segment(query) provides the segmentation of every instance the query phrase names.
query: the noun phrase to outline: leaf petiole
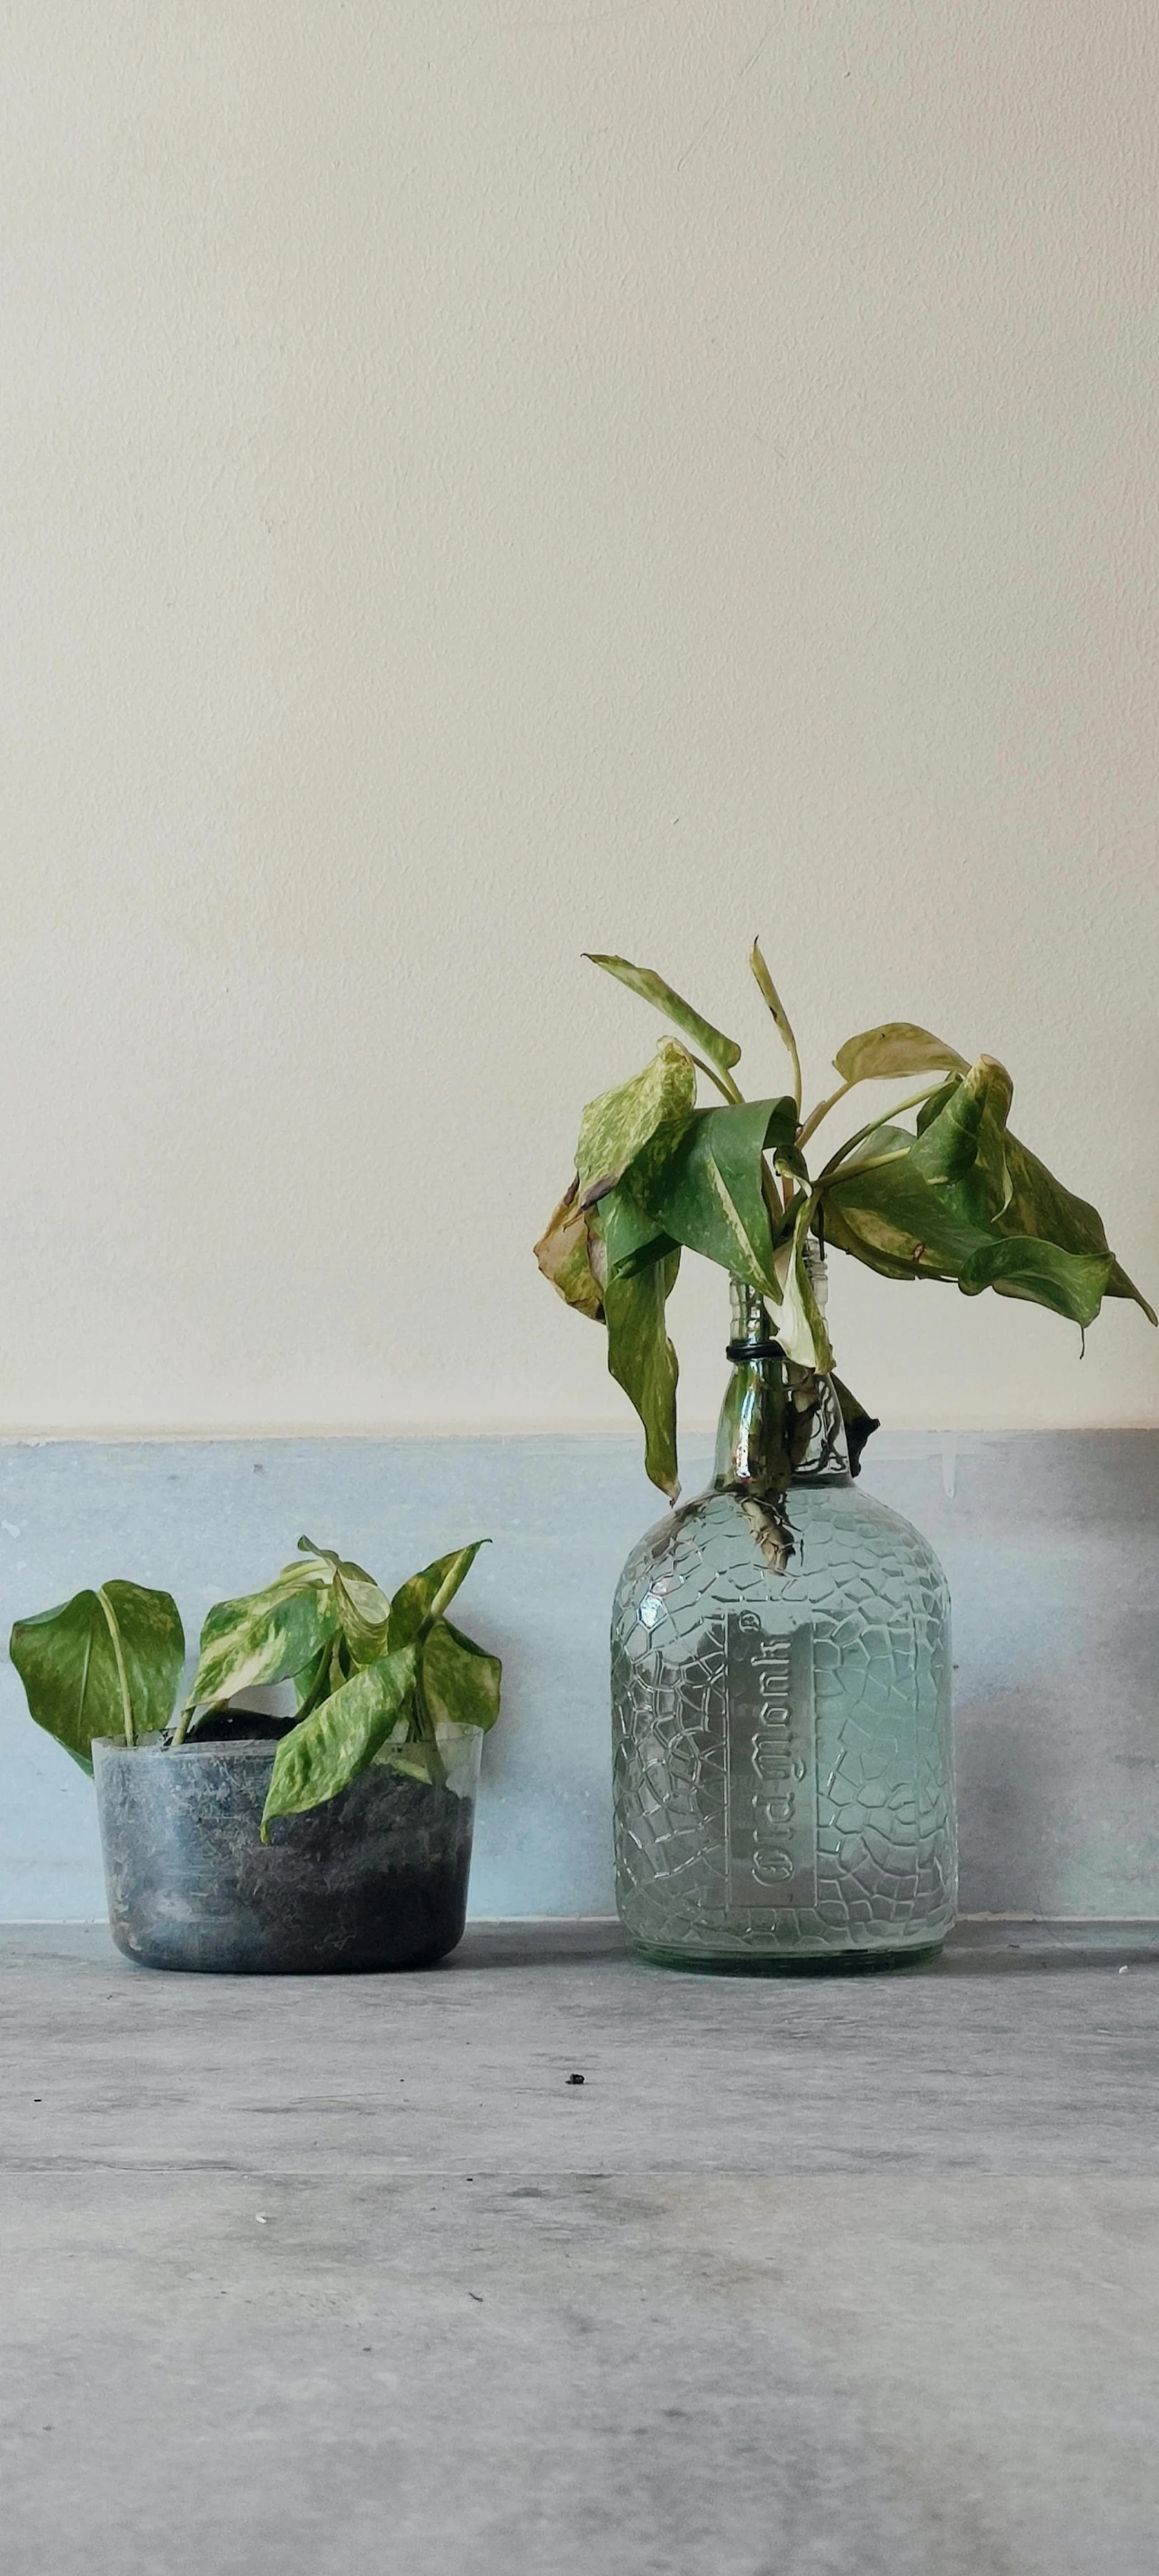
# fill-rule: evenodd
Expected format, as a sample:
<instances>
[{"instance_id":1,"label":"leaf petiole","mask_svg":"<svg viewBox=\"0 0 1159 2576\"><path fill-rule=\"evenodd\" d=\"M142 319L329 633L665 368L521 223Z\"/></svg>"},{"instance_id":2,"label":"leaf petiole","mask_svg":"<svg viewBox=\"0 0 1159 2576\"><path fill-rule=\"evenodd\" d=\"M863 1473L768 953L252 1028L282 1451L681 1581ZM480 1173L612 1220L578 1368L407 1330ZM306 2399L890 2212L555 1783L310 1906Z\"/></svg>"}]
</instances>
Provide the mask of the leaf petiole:
<instances>
[{"instance_id":1,"label":"leaf petiole","mask_svg":"<svg viewBox=\"0 0 1159 2576\"><path fill-rule=\"evenodd\" d=\"M743 1104L744 1096L729 1074L715 1070L712 1066L689 1048L688 1053L692 1062L715 1086L729 1105Z\"/></svg>"},{"instance_id":2,"label":"leaf petiole","mask_svg":"<svg viewBox=\"0 0 1159 2576\"><path fill-rule=\"evenodd\" d=\"M799 1148L803 1148L829 1113L853 1087L852 1081L844 1081L837 1090L819 1103L798 1129L796 1141Z\"/></svg>"},{"instance_id":3,"label":"leaf petiole","mask_svg":"<svg viewBox=\"0 0 1159 2576\"><path fill-rule=\"evenodd\" d=\"M868 1122L839 1148L829 1160L819 1177L818 1189L833 1175L849 1155L865 1140L909 1109L921 1104L940 1088L940 1084L929 1084L921 1090L896 1103L884 1114ZM897 1150L898 1155L909 1150L908 1146ZM892 1154L881 1159L891 1160L896 1157Z\"/></svg>"}]
</instances>

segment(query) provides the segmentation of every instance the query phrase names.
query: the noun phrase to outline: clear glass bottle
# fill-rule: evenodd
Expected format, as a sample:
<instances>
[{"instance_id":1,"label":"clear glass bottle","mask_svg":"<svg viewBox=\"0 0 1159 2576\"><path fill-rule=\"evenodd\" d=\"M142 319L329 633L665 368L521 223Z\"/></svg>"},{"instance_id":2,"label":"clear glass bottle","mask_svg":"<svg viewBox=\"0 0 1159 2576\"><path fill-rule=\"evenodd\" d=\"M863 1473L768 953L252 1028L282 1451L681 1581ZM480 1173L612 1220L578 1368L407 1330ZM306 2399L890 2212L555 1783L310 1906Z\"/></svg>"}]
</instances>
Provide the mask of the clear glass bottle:
<instances>
[{"instance_id":1,"label":"clear glass bottle","mask_svg":"<svg viewBox=\"0 0 1159 2576\"><path fill-rule=\"evenodd\" d=\"M733 1372L722 1407L712 1487L649 1531L630 1554L616 1594L611 1635L617 1900L623 1925L640 1952L669 1965L745 1968L811 1963L880 1964L937 1950L954 1921L956 1874L948 1588L933 1549L905 1519L854 1486L834 1383L785 1362L759 1298L733 1283ZM824 1262L811 1256L815 1287L824 1298Z\"/></svg>"}]
</instances>

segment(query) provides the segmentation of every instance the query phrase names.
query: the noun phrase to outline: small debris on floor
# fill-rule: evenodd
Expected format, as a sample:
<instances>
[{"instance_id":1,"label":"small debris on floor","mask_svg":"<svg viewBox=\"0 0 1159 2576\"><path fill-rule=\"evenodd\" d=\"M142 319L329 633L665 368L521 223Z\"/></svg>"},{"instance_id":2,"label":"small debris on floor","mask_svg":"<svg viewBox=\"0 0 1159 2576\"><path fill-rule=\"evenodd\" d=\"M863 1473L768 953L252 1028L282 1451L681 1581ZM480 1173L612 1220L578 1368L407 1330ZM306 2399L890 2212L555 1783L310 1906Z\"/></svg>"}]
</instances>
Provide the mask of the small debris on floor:
<instances>
[{"instance_id":1,"label":"small debris on floor","mask_svg":"<svg viewBox=\"0 0 1159 2576\"><path fill-rule=\"evenodd\" d=\"M484 2303L482 2294L478 2294L468 2290L468 2297L480 2305Z\"/></svg>"},{"instance_id":2,"label":"small debris on floor","mask_svg":"<svg viewBox=\"0 0 1159 2576\"><path fill-rule=\"evenodd\" d=\"M582 2072L571 2072L567 2079L569 2085L574 2086L582 2086L586 2080Z\"/></svg>"}]
</instances>

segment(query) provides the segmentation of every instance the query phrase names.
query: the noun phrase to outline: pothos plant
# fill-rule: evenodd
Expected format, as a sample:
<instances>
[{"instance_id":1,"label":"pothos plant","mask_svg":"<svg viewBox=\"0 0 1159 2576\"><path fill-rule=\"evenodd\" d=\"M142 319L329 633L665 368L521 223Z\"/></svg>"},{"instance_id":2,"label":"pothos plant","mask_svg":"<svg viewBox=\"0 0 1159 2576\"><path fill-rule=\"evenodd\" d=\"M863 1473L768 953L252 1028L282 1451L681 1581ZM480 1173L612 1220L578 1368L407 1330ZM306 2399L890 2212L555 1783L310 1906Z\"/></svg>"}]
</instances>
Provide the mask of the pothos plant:
<instances>
[{"instance_id":1,"label":"pothos plant","mask_svg":"<svg viewBox=\"0 0 1159 2576\"><path fill-rule=\"evenodd\" d=\"M502 1665L450 1622L446 1615L484 1540L453 1551L411 1577L389 1598L365 1569L302 1537L298 1557L261 1591L213 1606L204 1620L192 1689L178 1712L177 1703L185 1659L184 1631L176 1603L168 1593L116 1579L13 1626L10 1651L33 1717L90 1772L94 1737L122 1736L128 1745L195 1740L201 1724L244 1691L288 1681L293 1684L297 1718L278 1742L260 1830L265 1841L271 1819L305 1811L331 1800L377 1760L409 1778L441 1787L446 1777L437 1731L444 1724L490 1729L498 1715Z\"/></svg>"},{"instance_id":2,"label":"pothos plant","mask_svg":"<svg viewBox=\"0 0 1159 2576\"><path fill-rule=\"evenodd\" d=\"M766 1302L776 1338L790 1364L816 1374L832 1371L833 1354L805 1255L809 1238L836 1247L888 1279L955 1281L967 1296L988 1288L1047 1307L1086 1330L1106 1295L1135 1299L1153 1325L1157 1315L1112 1255L1098 1211L1060 1183L1007 1126L1014 1086L1003 1064L985 1054L972 1061L916 1023L888 1022L847 1039L833 1059L839 1083L805 1112L797 1040L757 942L749 964L791 1065L792 1090L748 1101L734 1078L742 1050L652 971L608 955L590 960L662 1013L682 1035L663 1039L643 1071L588 1103L582 1117L574 1176L535 1250L541 1269L569 1305L607 1328L609 1369L635 1406L645 1432L647 1474L672 1500L677 1496L676 1355L666 1329L665 1308L685 1248L712 1259ZM913 1084L888 1112L863 1124L818 1166L813 1141L826 1118L859 1084L884 1078ZM835 1377L854 1470L874 1420ZM724 1105L697 1106L700 1075L714 1086Z\"/></svg>"}]
</instances>

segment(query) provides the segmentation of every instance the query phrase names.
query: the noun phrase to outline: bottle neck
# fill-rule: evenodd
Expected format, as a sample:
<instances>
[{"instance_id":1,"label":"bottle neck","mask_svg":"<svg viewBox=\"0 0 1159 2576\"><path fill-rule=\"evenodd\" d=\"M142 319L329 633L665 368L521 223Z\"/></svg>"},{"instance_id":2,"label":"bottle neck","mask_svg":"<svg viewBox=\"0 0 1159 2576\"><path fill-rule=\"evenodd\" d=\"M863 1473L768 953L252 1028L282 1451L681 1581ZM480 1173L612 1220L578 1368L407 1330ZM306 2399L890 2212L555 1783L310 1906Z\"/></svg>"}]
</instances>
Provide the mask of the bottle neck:
<instances>
[{"instance_id":1,"label":"bottle neck","mask_svg":"<svg viewBox=\"0 0 1159 2576\"><path fill-rule=\"evenodd\" d=\"M756 1496L783 1494L793 1483L849 1483L850 1471L841 1411L832 1380L787 1360L776 1341L775 1325L762 1298L744 1282L731 1280L733 1330L727 1353L733 1364L719 1419L713 1479L713 1490L742 1491ZM808 1256L812 1283L820 1304L825 1298L824 1260L810 1244Z\"/></svg>"}]
</instances>

